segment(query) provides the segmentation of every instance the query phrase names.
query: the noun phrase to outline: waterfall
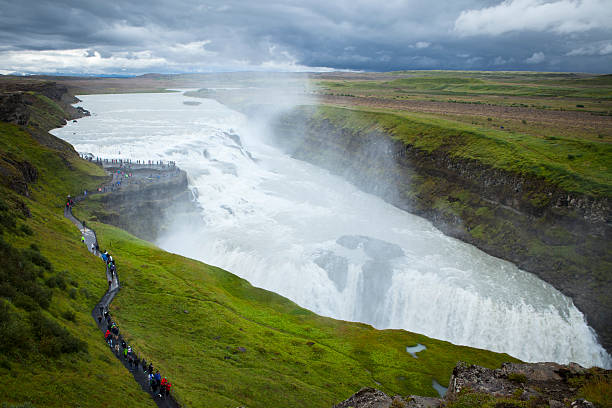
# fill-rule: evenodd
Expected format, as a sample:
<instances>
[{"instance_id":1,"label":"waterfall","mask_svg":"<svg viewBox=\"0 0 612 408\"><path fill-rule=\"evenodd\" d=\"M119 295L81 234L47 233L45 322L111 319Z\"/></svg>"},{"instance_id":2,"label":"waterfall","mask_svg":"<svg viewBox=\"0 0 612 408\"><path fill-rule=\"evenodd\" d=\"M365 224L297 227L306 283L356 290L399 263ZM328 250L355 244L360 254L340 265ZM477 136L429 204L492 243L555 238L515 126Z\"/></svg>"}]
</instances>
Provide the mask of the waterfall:
<instances>
[{"instance_id":1,"label":"waterfall","mask_svg":"<svg viewBox=\"0 0 612 408\"><path fill-rule=\"evenodd\" d=\"M184 105L185 97L179 94L129 94L125 95L89 95L81 97L83 106L96 114L53 131L80 150L114 158L118 151L127 152L131 158L173 160L188 173L194 197L202 208L202 226L174 224L157 243L164 249L224 268L250 281L253 285L274 291L321 315L368 323L378 328L401 328L456 343L507 353L527 361L577 362L583 365L612 366L610 357L597 342L596 337L572 302L549 284L505 261L492 257L472 246L444 235L424 219L398 209L315 166L291 158L278 149L265 143L244 116L212 100L202 99L200 105Z\"/></svg>"}]
</instances>

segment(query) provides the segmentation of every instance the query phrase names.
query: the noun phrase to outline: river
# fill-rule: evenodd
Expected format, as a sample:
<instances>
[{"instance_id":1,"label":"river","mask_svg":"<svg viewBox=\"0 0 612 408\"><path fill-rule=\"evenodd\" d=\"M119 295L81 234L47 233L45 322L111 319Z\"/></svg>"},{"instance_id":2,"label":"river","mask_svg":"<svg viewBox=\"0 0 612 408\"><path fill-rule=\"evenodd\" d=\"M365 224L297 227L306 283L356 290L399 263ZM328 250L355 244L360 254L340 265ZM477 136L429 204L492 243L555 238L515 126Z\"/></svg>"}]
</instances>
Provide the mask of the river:
<instances>
[{"instance_id":1,"label":"river","mask_svg":"<svg viewBox=\"0 0 612 408\"><path fill-rule=\"evenodd\" d=\"M577 362L582 365L612 366L611 360L571 300L548 284L508 262L492 257L472 246L444 235L426 220L396 208L322 169L292 158L265 142L259 127L252 126L244 115L209 99L198 99L199 105L185 105L184 101L196 101L179 93L159 94L85 95L81 104L93 114L51 132L73 144L78 151L110 158L173 160L186 171L202 211L202 226L174 224L156 243L163 249L221 267L246 279L254 285L276 292L319 314L340 319L366 322L377 328L402 328L454 343L504 352L526 361Z\"/></svg>"}]
</instances>

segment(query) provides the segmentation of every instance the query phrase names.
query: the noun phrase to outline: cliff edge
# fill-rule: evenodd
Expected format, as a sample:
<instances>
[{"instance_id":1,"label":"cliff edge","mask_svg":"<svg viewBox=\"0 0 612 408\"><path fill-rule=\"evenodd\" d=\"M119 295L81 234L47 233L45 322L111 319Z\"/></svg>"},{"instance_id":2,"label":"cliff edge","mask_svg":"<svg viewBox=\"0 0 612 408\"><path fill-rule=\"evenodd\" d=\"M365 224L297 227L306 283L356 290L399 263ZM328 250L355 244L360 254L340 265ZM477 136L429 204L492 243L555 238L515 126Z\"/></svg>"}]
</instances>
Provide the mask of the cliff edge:
<instances>
[{"instance_id":1,"label":"cliff edge","mask_svg":"<svg viewBox=\"0 0 612 408\"><path fill-rule=\"evenodd\" d=\"M371 388L364 388L346 400L334 406L334 408L437 408L441 407L450 408L490 407L501 408L539 407L554 408L570 407L575 408L604 408L612 406L612 371L595 368L586 369L576 364L562 365L554 363L505 363L498 369L491 369L459 362L455 368L451 377L448 390L442 398L423 397L412 395L403 397L397 395L392 397L378 390Z\"/></svg>"}]
</instances>

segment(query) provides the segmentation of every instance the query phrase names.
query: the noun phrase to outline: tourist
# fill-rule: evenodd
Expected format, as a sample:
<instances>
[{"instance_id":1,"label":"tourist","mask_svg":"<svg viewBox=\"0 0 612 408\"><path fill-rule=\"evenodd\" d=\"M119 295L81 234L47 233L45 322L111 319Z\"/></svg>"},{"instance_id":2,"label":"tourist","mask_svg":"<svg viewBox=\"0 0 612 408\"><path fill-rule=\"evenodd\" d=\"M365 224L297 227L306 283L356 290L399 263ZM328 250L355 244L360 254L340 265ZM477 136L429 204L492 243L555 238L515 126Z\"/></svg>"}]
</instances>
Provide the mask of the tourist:
<instances>
[{"instance_id":1,"label":"tourist","mask_svg":"<svg viewBox=\"0 0 612 408\"><path fill-rule=\"evenodd\" d=\"M161 376L158 369L157 371L156 369L155 377L156 385L156 389L159 389L161 382Z\"/></svg>"},{"instance_id":2,"label":"tourist","mask_svg":"<svg viewBox=\"0 0 612 408\"><path fill-rule=\"evenodd\" d=\"M165 396L167 383L168 383L166 377L163 377L160 384L160 391L159 396L163 398Z\"/></svg>"},{"instance_id":3,"label":"tourist","mask_svg":"<svg viewBox=\"0 0 612 408\"><path fill-rule=\"evenodd\" d=\"M172 384L171 385L170 381L166 381L165 392L165 397L166 399L169 395Z\"/></svg>"}]
</instances>

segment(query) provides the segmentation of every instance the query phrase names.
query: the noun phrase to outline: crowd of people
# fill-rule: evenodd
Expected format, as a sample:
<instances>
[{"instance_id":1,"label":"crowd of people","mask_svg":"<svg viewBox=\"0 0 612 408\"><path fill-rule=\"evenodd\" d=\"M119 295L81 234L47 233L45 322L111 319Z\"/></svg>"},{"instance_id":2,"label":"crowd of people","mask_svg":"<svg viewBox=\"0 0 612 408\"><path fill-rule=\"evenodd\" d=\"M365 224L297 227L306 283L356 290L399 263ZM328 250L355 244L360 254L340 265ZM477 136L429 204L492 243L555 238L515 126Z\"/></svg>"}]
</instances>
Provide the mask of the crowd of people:
<instances>
[{"instance_id":1,"label":"crowd of people","mask_svg":"<svg viewBox=\"0 0 612 408\"><path fill-rule=\"evenodd\" d=\"M175 406L174 398L168 399L172 386L171 382L160 374L159 370L155 369L152 363L147 361L137 353L132 348L122 337L118 326L111 316L107 308L108 301L104 302L107 293L98 306L98 324L103 331L105 340L110 348L117 357L123 360L136 379L148 387L154 398L167 399L164 403L172 403L168 406ZM106 266L109 293L113 288L111 283L117 279L117 269L114 258L105 250L101 253L94 233L94 239L91 245L91 252L101 257ZM117 179L121 180L122 176L131 177L131 175L118 170L111 186L107 190L107 186L98 189L98 193L116 189L121 183L115 184ZM76 201L81 201L82 197L71 198L69 195L66 202L66 212L72 216L72 209ZM87 245L86 234L86 222L82 221L82 230L81 241Z\"/></svg>"},{"instance_id":2,"label":"crowd of people","mask_svg":"<svg viewBox=\"0 0 612 408\"><path fill-rule=\"evenodd\" d=\"M120 158L116 159L110 158L103 158L95 156L91 153L80 153L80 157L91 162L94 162L98 164L107 164L128 165L133 164L145 166L176 167L176 162L172 161L154 160L141 160L139 159L135 160L128 158Z\"/></svg>"},{"instance_id":3,"label":"crowd of people","mask_svg":"<svg viewBox=\"0 0 612 408\"><path fill-rule=\"evenodd\" d=\"M112 284L112 280L115 279L116 271L116 267L115 262L113 258L108 252L107 250L103 250L105 251L100 254L100 256L105 263L107 269L110 274L110 279L108 283L109 284L109 288L110 290Z\"/></svg>"},{"instance_id":4,"label":"crowd of people","mask_svg":"<svg viewBox=\"0 0 612 408\"><path fill-rule=\"evenodd\" d=\"M109 311L100 303L99 310L98 322L103 329L106 324L104 337L108 345L118 358L123 359L129 369L135 376L141 373L145 376L150 390L154 397L165 399L169 396L172 385L166 377L162 377L158 370L155 370L153 364L140 357L122 337L118 326L111 316ZM117 279L116 275L117 274L115 260L111 254L105 249L100 255L106 266L109 278L108 283L110 291L113 280Z\"/></svg>"},{"instance_id":5,"label":"crowd of people","mask_svg":"<svg viewBox=\"0 0 612 408\"><path fill-rule=\"evenodd\" d=\"M148 383L151 393L158 398L168 398L172 385L166 377L162 377L158 369L155 369L152 362L147 362L145 358L136 353L128 343L121 337L119 327L113 320L108 310L106 310L100 305L98 320L99 324L103 327L103 321L106 326L106 330L104 336L108 345L118 358L123 359L130 371L135 375L142 373L145 377Z\"/></svg>"},{"instance_id":6,"label":"crowd of people","mask_svg":"<svg viewBox=\"0 0 612 408\"><path fill-rule=\"evenodd\" d=\"M99 164L115 164L121 166L126 165L130 165L151 166L172 167L176 167L176 162L172 161L154 160L143 160L121 159L110 159L97 157L93 158L93 157L88 159ZM81 157L83 157L87 159L86 155Z\"/></svg>"}]
</instances>

